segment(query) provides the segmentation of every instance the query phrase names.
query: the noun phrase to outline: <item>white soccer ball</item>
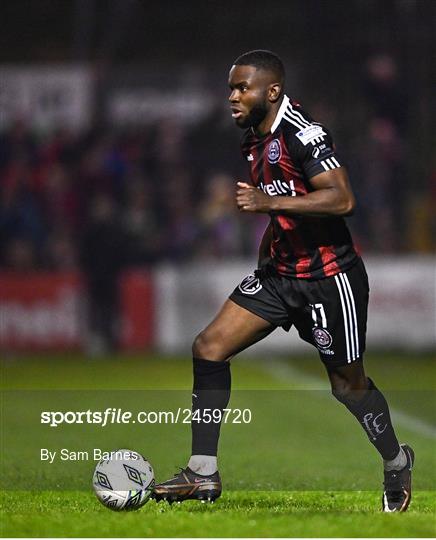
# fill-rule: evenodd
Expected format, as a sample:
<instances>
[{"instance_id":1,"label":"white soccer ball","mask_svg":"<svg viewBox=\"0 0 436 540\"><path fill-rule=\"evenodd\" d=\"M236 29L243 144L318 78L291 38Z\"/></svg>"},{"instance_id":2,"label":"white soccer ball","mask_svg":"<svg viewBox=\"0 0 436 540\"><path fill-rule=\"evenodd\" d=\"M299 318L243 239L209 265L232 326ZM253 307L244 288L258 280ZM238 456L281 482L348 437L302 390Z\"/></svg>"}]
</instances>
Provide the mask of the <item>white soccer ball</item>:
<instances>
[{"instance_id":1,"label":"white soccer ball","mask_svg":"<svg viewBox=\"0 0 436 540\"><path fill-rule=\"evenodd\" d=\"M100 460L96 467L93 477L93 484L94 490L99 501L108 508L116 511L123 510L134 510L140 508L147 502L151 495L155 483L154 472L152 466L142 455L137 452L125 449L121 449L109 453Z\"/></svg>"}]
</instances>

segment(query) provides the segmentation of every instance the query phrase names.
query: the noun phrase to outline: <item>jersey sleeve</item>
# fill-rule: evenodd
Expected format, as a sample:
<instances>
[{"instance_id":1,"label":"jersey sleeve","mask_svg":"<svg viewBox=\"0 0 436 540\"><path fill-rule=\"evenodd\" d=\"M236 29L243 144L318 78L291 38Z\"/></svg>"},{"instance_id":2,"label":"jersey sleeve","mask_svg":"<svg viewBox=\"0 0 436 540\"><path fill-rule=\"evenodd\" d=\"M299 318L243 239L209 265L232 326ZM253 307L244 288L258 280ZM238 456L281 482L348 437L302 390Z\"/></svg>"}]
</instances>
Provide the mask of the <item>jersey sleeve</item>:
<instances>
[{"instance_id":1,"label":"jersey sleeve","mask_svg":"<svg viewBox=\"0 0 436 540\"><path fill-rule=\"evenodd\" d=\"M324 172L338 168L342 166L342 162L335 150L335 146L330 132L323 126L318 124L312 124L306 128L296 132L290 135L289 145L293 158L308 178L310 178Z\"/></svg>"}]
</instances>

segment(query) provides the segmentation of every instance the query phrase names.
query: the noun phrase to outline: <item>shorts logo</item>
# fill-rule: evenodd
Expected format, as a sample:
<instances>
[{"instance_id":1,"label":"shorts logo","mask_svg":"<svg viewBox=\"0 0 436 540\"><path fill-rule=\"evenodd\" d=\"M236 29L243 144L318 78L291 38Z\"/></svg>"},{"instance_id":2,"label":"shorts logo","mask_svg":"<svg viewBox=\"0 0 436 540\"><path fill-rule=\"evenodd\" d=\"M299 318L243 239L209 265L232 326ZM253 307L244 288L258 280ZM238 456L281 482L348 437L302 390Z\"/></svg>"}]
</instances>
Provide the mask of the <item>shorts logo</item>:
<instances>
[{"instance_id":1,"label":"shorts logo","mask_svg":"<svg viewBox=\"0 0 436 540\"><path fill-rule=\"evenodd\" d=\"M326 329L317 327L314 327L312 330L313 337L316 344L319 348L324 349L328 349L331 345L333 340L331 335L330 334Z\"/></svg>"},{"instance_id":2,"label":"shorts logo","mask_svg":"<svg viewBox=\"0 0 436 540\"><path fill-rule=\"evenodd\" d=\"M272 164L276 163L280 160L281 156L281 147L280 142L278 139L274 139L270 144L268 148L268 162Z\"/></svg>"},{"instance_id":3,"label":"shorts logo","mask_svg":"<svg viewBox=\"0 0 436 540\"><path fill-rule=\"evenodd\" d=\"M238 287L242 293L250 295L254 295L255 294L262 289L259 278L252 274L250 274L242 280Z\"/></svg>"}]
</instances>

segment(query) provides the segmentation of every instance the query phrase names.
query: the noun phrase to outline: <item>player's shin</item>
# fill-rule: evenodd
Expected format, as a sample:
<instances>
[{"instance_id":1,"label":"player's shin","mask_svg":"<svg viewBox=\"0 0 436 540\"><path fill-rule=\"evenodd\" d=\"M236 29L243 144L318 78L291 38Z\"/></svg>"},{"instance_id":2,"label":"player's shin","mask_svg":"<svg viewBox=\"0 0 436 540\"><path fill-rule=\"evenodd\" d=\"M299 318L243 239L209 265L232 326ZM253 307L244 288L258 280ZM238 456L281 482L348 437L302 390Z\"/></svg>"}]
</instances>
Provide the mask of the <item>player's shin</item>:
<instances>
[{"instance_id":1,"label":"player's shin","mask_svg":"<svg viewBox=\"0 0 436 540\"><path fill-rule=\"evenodd\" d=\"M191 422L192 436L192 456L188 466L199 474L212 474L211 468L216 467L216 458L221 422L224 410L229 402L231 385L230 365L228 361L211 361L203 359L193 358L193 372L194 378L192 400L192 418Z\"/></svg>"},{"instance_id":2,"label":"player's shin","mask_svg":"<svg viewBox=\"0 0 436 540\"><path fill-rule=\"evenodd\" d=\"M372 380L368 378L368 389L364 397L357 401L352 399L352 395L343 396L333 392L336 398L345 405L348 409L358 420L363 427L370 441L376 448L385 461L393 460L399 455L400 447L393 428L388 405L386 399L380 391L375 385Z\"/></svg>"}]
</instances>

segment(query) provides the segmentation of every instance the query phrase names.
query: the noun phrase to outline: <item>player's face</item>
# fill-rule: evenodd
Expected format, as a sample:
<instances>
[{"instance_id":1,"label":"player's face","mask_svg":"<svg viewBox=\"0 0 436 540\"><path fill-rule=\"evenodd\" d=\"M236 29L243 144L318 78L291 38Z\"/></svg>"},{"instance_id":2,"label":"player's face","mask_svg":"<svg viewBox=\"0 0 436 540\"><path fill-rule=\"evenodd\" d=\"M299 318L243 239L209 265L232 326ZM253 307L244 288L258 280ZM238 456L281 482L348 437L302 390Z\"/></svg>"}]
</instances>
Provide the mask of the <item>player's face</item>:
<instances>
[{"instance_id":1,"label":"player's face","mask_svg":"<svg viewBox=\"0 0 436 540\"><path fill-rule=\"evenodd\" d=\"M231 92L229 98L232 115L238 127L242 128L257 127L265 118L269 110L268 90L271 83L271 75L266 71L261 69L257 69L253 66L239 65L234 65L231 69L229 75L229 85Z\"/></svg>"}]
</instances>

